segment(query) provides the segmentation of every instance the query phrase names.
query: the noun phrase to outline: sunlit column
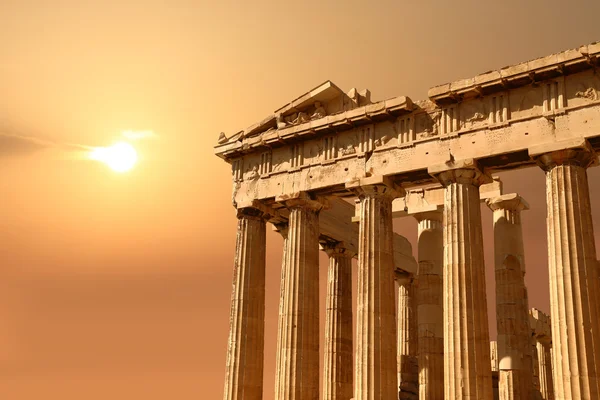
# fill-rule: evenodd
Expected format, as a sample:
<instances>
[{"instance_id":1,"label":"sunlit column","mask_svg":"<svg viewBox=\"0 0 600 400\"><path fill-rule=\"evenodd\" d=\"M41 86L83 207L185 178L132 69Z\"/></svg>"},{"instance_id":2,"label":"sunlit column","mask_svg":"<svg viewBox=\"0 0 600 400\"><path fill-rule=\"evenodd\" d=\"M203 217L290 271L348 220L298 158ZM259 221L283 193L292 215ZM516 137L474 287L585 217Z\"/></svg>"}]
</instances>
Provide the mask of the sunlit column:
<instances>
[{"instance_id":1,"label":"sunlit column","mask_svg":"<svg viewBox=\"0 0 600 400\"><path fill-rule=\"evenodd\" d=\"M443 399L444 393L444 358L443 335L444 330L443 311L443 292L442 277L443 255L443 229L442 224L443 214L440 210L414 214L418 222L418 284L416 288L418 331L418 352L419 396L420 400L432 400Z\"/></svg>"},{"instance_id":2,"label":"sunlit column","mask_svg":"<svg viewBox=\"0 0 600 400\"><path fill-rule=\"evenodd\" d=\"M281 349L279 345L282 341L282 336L284 331L283 327L285 322L285 316L283 312L284 302L284 297L287 267L286 266L286 260L288 241L287 243L288 235L288 222L280 223L275 225L275 230L283 237L282 265L281 269L279 305L278 320L277 346L276 351L276 368L278 368L281 362ZM275 383L275 393L278 393L280 385L280 375L276 370Z\"/></svg>"},{"instance_id":3,"label":"sunlit column","mask_svg":"<svg viewBox=\"0 0 600 400\"><path fill-rule=\"evenodd\" d=\"M598 306L598 276L587 172L587 167L596 162L598 157L583 140L574 147L553 149L543 152L539 149L531 152L545 172L546 178L548 247L550 284L551 316L555 396L557 400L570 399L600 399L598 376L600 372L600 330Z\"/></svg>"},{"instance_id":4,"label":"sunlit column","mask_svg":"<svg viewBox=\"0 0 600 400\"><path fill-rule=\"evenodd\" d=\"M538 359L539 389L543 400L554 400L554 388L552 372L551 351L551 342L549 337L539 337L536 339L537 355Z\"/></svg>"},{"instance_id":5,"label":"sunlit column","mask_svg":"<svg viewBox=\"0 0 600 400\"><path fill-rule=\"evenodd\" d=\"M412 274L403 273L396 270L396 281L398 285L398 301L397 306L398 322L398 355L397 359L398 365L398 381L400 392L400 398L410 400L419 398L418 389L417 330L417 308L415 292L415 283Z\"/></svg>"},{"instance_id":6,"label":"sunlit column","mask_svg":"<svg viewBox=\"0 0 600 400\"><path fill-rule=\"evenodd\" d=\"M491 181L490 177L481 172L474 160L464 160L430 168L429 172L438 179L445 188L444 199L444 272L443 281L444 291L444 347L445 363L444 367L445 399L467 399L492 400L492 386L489 335L483 249L483 240L481 223L479 186L485 181Z\"/></svg>"},{"instance_id":7,"label":"sunlit column","mask_svg":"<svg viewBox=\"0 0 600 400\"><path fill-rule=\"evenodd\" d=\"M322 204L310 198L308 194L302 193L291 199L288 195L282 201L289 210L288 236L286 242L283 282L283 293L280 314L278 353L279 362L276 373L276 400L314 400L319 398L319 249L319 221L318 216Z\"/></svg>"},{"instance_id":8,"label":"sunlit column","mask_svg":"<svg viewBox=\"0 0 600 400\"><path fill-rule=\"evenodd\" d=\"M525 274L524 251L521 218L521 210L528 210L528 205L518 194L507 194L486 200L486 203L493 212L494 228L494 243L496 290L496 313L498 334L497 341L497 348L499 364L499 391L501 400L529 399L533 389L531 355L531 331L529 321L529 311L524 278Z\"/></svg>"},{"instance_id":9,"label":"sunlit column","mask_svg":"<svg viewBox=\"0 0 600 400\"><path fill-rule=\"evenodd\" d=\"M360 216L358 270L356 354L355 386L354 400L394 399L398 398L396 325L395 306L392 213L392 199L400 194L394 184L382 177L369 177L346 185L357 193L360 201Z\"/></svg>"},{"instance_id":10,"label":"sunlit column","mask_svg":"<svg viewBox=\"0 0 600 400\"><path fill-rule=\"evenodd\" d=\"M347 400L353 397L353 357L352 334L352 259L354 254L344 247L343 243L321 245L329 257L329 264L327 286L325 335L324 354L324 365L323 400Z\"/></svg>"},{"instance_id":11,"label":"sunlit column","mask_svg":"<svg viewBox=\"0 0 600 400\"><path fill-rule=\"evenodd\" d=\"M238 224L230 318L230 332L228 344L227 363L224 396L224 400L262 400L263 388L263 363L264 341L265 303L265 264L266 224L261 212L253 208L238 209Z\"/></svg>"}]
</instances>

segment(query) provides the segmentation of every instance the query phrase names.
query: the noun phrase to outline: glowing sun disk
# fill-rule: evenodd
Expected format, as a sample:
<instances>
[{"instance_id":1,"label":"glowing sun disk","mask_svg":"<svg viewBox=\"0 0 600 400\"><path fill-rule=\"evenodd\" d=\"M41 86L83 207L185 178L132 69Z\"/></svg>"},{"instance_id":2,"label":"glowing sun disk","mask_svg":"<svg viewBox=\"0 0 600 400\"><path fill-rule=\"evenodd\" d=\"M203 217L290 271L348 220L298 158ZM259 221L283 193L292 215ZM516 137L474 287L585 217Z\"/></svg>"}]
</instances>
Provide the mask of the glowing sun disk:
<instances>
[{"instance_id":1,"label":"glowing sun disk","mask_svg":"<svg viewBox=\"0 0 600 400\"><path fill-rule=\"evenodd\" d=\"M136 150L129 143L123 142L119 142L109 147L100 147L93 149L90 153L90 158L104 163L117 172L126 172L133 168L137 161L138 156Z\"/></svg>"}]
</instances>

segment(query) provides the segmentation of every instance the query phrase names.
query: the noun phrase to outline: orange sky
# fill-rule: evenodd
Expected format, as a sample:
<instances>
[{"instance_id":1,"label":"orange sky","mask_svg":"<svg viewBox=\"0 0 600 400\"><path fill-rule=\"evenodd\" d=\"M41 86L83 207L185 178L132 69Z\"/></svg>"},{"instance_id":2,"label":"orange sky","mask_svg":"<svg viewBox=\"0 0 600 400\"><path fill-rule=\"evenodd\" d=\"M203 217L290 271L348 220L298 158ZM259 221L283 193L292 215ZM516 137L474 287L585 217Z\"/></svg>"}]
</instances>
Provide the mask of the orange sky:
<instances>
[{"instance_id":1,"label":"orange sky","mask_svg":"<svg viewBox=\"0 0 600 400\"><path fill-rule=\"evenodd\" d=\"M433 1L407 2L392 1L296 2L115 1L3 0L0 4L0 240L0 398L18 400L44 397L62 399L217 399L222 396L235 233L235 214L231 204L230 167L212 154L220 130L230 134L251 124L328 78L344 90L370 88L374 101L400 95L422 100L431 86L600 40L600 1ZM533 207L523 216L530 305L548 311L544 182L541 169L503 173L506 191L519 191ZM95 162L82 160L62 143L108 146L125 130L152 130L158 137L134 142L141 159L135 170L122 176ZM268 232L265 400L272 400L281 238ZM494 317L491 211L483 209L490 313ZM395 221L396 231L416 240L416 222L407 219ZM600 202L600 169L589 170L593 204ZM600 230L600 211L593 210L596 233Z\"/></svg>"}]
</instances>

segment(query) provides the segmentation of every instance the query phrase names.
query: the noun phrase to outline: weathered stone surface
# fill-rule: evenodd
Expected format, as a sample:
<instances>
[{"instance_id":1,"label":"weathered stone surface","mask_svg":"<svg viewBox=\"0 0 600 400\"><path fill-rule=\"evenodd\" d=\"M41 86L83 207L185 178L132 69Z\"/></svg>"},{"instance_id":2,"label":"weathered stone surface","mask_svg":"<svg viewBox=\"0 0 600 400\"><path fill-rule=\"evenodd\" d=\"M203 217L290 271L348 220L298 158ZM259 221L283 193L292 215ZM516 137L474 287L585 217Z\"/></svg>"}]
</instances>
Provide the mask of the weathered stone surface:
<instances>
[{"instance_id":1,"label":"weathered stone surface","mask_svg":"<svg viewBox=\"0 0 600 400\"><path fill-rule=\"evenodd\" d=\"M458 168L437 166L429 169L445 188L444 220L444 345L445 353L444 376L446 399L471 399L492 400L491 366L489 344L489 332L487 314L487 301L484 269L483 240L481 223L479 185L485 181L491 181L472 159L454 163Z\"/></svg>"},{"instance_id":2,"label":"weathered stone surface","mask_svg":"<svg viewBox=\"0 0 600 400\"><path fill-rule=\"evenodd\" d=\"M265 321L265 263L266 223L262 216L260 211L253 209L245 209L238 212L238 222L233 284L231 300L230 327L227 356L227 364L224 395L224 400L262 400L263 390L264 327Z\"/></svg>"},{"instance_id":3,"label":"weathered stone surface","mask_svg":"<svg viewBox=\"0 0 600 400\"><path fill-rule=\"evenodd\" d=\"M333 197L329 197L325 198L321 197L321 201L326 202L328 206L319 212L319 225L320 237L319 239L321 243L337 242L343 243L346 249L354 254L358 254L358 238L360 217L355 214L355 206L341 199ZM412 253L412 247L408 239L401 235L394 233L393 237L394 249L394 264L398 270L408 273L416 274L417 270L417 263ZM277 214L269 219L274 225L274 230L278 231L280 225L287 224L289 217L289 212L285 209L277 209L262 206L264 213ZM253 206L257 206L256 202L252 202Z\"/></svg>"},{"instance_id":4,"label":"weathered stone surface","mask_svg":"<svg viewBox=\"0 0 600 400\"><path fill-rule=\"evenodd\" d=\"M532 375L531 336L529 322L529 308L524 279L525 273L524 250L521 220L521 211L529 208L527 203L518 194L506 194L498 197L487 199L487 204L493 212L494 228L494 245L496 288L496 310L498 337L497 354L499 362L499 396L501 400L530 399L532 388Z\"/></svg>"},{"instance_id":5,"label":"weathered stone surface","mask_svg":"<svg viewBox=\"0 0 600 400\"><path fill-rule=\"evenodd\" d=\"M490 346L491 368L492 372L498 372L499 370L498 350L497 343L496 341L492 341L491 340L490 345Z\"/></svg>"},{"instance_id":6,"label":"weathered stone surface","mask_svg":"<svg viewBox=\"0 0 600 400\"><path fill-rule=\"evenodd\" d=\"M353 189L358 195L361 202L361 214L359 240L358 285L357 302L356 365L354 400L393 399L398 397L396 322L394 298L394 275L391 208L392 200L397 194L394 188L383 183L362 186L354 185Z\"/></svg>"},{"instance_id":7,"label":"weathered stone surface","mask_svg":"<svg viewBox=\"0 0 600 400\"><path fill-rule=\"evenodd\" d=\"M343 243L335 243L322 246L329 257L329 264L327 284L326 311L324 357L323 400L346 400L351 398L353 394L353 363L352 318L352 259L354 255L345 248Z\"/></svg>"},{"instance_id":8,"label":"weathered stone surface","mask_svg":"<svg viewBox=\"0 0 600 400\"><path fill-rule=\"evenodd\" d=\"M231 163L234 182L234 203L239 204L251 199L267 200L292 191L340 192L345 182L371 174L400 177L411 186L435 182L426 173L428 167L457 159L486 159L486 166L491 172L533 164L525 151L534 146L567 139L597 137L600 130L600 78L593 72L598 63L599 45L593 44L546 58L544 62L527 63L471 79L469 83L459 81L439 90L433 89L431 101L414 102L403 96L379 102L356 101L329 82L293 101L255 126L232 135L216 147L216 153ZM299 124L277 126L277 112L297 114L304 113L309 120ZM318 101L326 114L316 113ZM568 60L568 66L556 60Z\"/></svg>"},{"instance_id":9,"label":"weathered stone surface","mask_svg":"<svg viewBox=\"0 0 600 400\"><path fill-rule=\"evenodd\" d=\"M443 229L442 225L443 213L439 211L430 211L415 214L418 224L418 248L419 266L417 278L416 293L418 329L418 342L419 396L420 400L429 400L442 399L444 395L444 342L443 338L444 330L443 305Z\"/></svg>"},{"instance_id":10,"label":"weathered stone surface","mask_svg":"<svg viewBox=\"0 0 600 400\"><path fill-rule=\"evenodd\" d=\"M534 360L535 364L533 369L534 373L534 387L537 391L538 398L545 400L554 400L554 388L551 349L552 342L550 317L538 310L534 308L529 311L529 320L532 333L533 342Z\"/></svg>"},{"instance_id":11,"label":"weathered stone surface","mask_svg":"<svg viewBox=\"0 0 600 400\"><path fill-rule=\"evenodd\" d=\"M311 199L307 194L294 198L286 199L285 204L290 210L288 233L285 252L283 292L283 303L280 307L279 361L277 371L275 398L279 400L313 400L319 397L319 286L314 284L319 278L319 229L318 214L321 204Z\"/></svg>"},{"instance_id":12,"label":"weathered stone surface","mask_svg":"<svg viewBox=\"0 0 600 400\"><path fill-rule=\"evenodd\" d=\"M552 343L554 347L554 393L557 400L570 399L598 399L600 395L598 375L600 371L600 336L598 301L598 275L587 173L585 168L597 161L597 157L586 145L573 148L558 149L538 156L538 161L546 174L548 241L552 335Z\"/></svg>"},{"instance_id":13,"label":"weathered stone surface","mask_svg":"<svg viewBox=\"0 0 600 400\"><path fill-rule=\"evenodd\" d=\"M398 382L393 272L416 274L420 398L490 400L492 389L479 200L501 195L501 185L488 174L538 164L546 171L552 341L538 335L530 346L521 340L527 292L518 273L524 271L520 249L509 249L519 235L506 233L497 276L500 388L502 398L517 398L533 386L530 398L552 398L552 379L557 400L600 398L600 313L598 264L594 242L586 168L597 163L596 151L600 151L600 111L599 42L430 89L429 100L415 102L402 96L372 103L369 90L344 92L328 81L285 105L253 126L231 135L220 134L215 152L232 165L233 203L238 209L256 208L286 236L283 262L277 354L276 400L316 400L319 391L318 360L318 243L344 242L346 248L359 253L356 360L354 398L358 400L385 400L416 395L416 386L403 371ZM253 357L263 337L258 322L265 298L249 294L261 291L255 258L265 248L259 233L254 246L236 254L236 273L242 283L235 287L224 399L261 399L258 374L262 374L262 355ZM392 217L439 211L443 210L443 277L438 276L434 250L418 267L406 238L392 235ZM326 354L326 380L340 380L345 398L348 385L338 374L348 370L334 366L333 351ZM360 197L359 228L353 223L353 205L336 197ZM443 289L442 335L438 334L440 285ZM444 374L444 395L433 393L439 375ZM443 368L437 368L441 337L445 351ZM341 345L337 330L330 345ZM505 221L517 218L504 209ZM535 380L528 385L528 364ZM400 369L407 372L409 363L400 363Z\"/></svg>"},{"instance_id":14,"label":"weathered stone surface","mask_svg":"<svg viewBox=\"0 0 600 400\"><path fill-rule=\"evenodd\" d=\"M407 190L406 196L394 200L392 204L392 213L394 218L401 217L434 211L442 210L444 202L444 188L439 185L435 185L424 188ZM498 196L502 195L502 183L499 177L494 176L492 182L480 185L480 197L482 201ZM357 203L355 214L352 221L359 222L359 208Z\"/></svg>"},{"instance_id":15,"label":"weathered stone surface","mask_svg":"<svg viewBox=\"0 0 600 400\"><path fill-rule=\"evenodd\" d=\"M396 273L396 281L398 285L398 301L397 305L398 323L398 357L397 355L399 392L400 399L404 399L419 400L418 366L417 353L418 349L417 326L417 317L416 286L415 278L412 274Z\"/></svg>"}]
</instances>

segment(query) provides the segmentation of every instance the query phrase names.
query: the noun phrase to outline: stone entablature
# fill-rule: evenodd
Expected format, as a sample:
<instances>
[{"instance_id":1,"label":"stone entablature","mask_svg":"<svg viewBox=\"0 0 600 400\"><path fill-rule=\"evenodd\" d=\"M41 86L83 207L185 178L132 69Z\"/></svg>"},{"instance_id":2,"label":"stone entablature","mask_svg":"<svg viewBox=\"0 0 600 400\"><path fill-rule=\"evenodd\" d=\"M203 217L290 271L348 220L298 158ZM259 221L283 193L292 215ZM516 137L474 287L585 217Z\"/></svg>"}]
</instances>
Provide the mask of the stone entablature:
<instances>
[{"instance_id":1,"label":"stone entablature","mask_svg":"<svg viewBox=\"0 0 600 400\"><path fill-rule=\"evenodd\" d=\"M391 176L406 187L434 182L427 170L428 166L455 160L473 158L489 172L534 164L527 151L533 146L577 137L590 139L593 148L600 148L600 141L594 139L600 131L600 79L594 72L600 50L600 44L592 44L580 48L433 88L429 92L431 100L414 102L403 96L369 104L345 110L343 104L348 96L329 81L284 107L260 123L227 139L224 134L215 150L217 154L232 164L234 183L234 204L249 199L271 199L281 194L300 191L349 194L344 187L345 182L372 174ZM277 118L289 112L306 114L307 122L277 126ZM326 114L315 115L317 101Z\"/></svg>"}]
</instances>

